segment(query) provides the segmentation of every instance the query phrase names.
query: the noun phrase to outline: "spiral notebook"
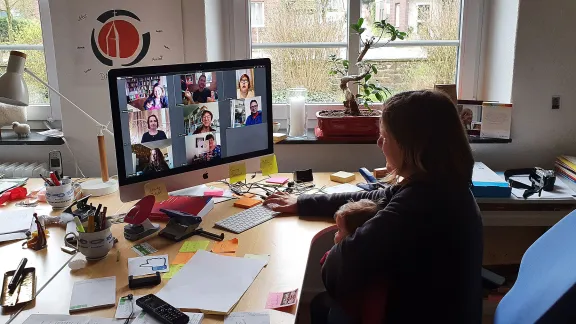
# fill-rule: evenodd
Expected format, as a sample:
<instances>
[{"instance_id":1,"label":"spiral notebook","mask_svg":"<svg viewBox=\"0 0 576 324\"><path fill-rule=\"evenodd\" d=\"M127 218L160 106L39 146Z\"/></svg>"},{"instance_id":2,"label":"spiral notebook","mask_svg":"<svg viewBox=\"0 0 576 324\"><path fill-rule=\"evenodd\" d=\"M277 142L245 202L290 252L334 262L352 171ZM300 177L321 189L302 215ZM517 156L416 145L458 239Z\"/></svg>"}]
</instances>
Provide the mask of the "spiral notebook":
<instances>
[{"instance_id":1,"label":"spiral notebook","mask_svg":"<svg viewBox=\"0 0 576 324\"><path fill-rule=\"evenodd\" d=\"M70 313L82 311L115 306L116 300L116 277L105 277L103 278L99 278L80 281L75 282L73 288L69 311Z\"/></svg>"}]
</instances>

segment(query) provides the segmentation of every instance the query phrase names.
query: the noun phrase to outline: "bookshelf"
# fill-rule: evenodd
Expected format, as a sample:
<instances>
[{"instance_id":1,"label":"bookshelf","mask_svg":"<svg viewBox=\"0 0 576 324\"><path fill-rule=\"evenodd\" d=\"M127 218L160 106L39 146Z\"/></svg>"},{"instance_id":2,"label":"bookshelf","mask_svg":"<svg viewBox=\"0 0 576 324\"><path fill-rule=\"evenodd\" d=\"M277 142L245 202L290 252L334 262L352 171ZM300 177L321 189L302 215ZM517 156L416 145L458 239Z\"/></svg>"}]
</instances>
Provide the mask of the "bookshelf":
<instances>
[{"instance_id":1,"label":"bookshelf","mask_svg":"<svg viewBox=\"0 0 576 324\"><path fill-rule=\"evenodd\" d=\"M150 77L128 78L127 77L126 82L128 101L133 101L140 98L145 98L149 97L153 90L153 86L157 83L160 83L166 94L166 87L160 78L156 76Z\"/></svg>"}]
</instances>

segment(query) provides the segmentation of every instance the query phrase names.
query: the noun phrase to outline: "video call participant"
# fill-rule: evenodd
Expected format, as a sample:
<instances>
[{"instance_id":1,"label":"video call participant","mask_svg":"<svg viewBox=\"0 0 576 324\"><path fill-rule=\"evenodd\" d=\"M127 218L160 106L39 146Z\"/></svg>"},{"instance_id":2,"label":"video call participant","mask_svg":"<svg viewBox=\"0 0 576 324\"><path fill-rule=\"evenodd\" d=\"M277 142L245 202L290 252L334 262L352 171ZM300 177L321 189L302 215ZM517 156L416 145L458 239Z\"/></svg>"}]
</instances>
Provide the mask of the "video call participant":
<instances>
[{"instance_id":1,"label":"video call participant","mask_svg":"<svg viewBox=\"0 0 576 324\"><path fill-rule=\"evenodd\" d=\"M204 106L200 109L205 111L202 112L201 119L202 125L197 128L196 129L193 133L194 134L206 133L215 131L217 130L211 127L211 126L213 118L213 113L208 110L204 110L204 109L208 109Z\"/></svg>"},{"instance_id":2,"label":"video call participant","mask_svg":"<svg viewBox=\"0 0 576 324\"><path fill-rule=\"evenodd\" d=\"M206 77L203 73L198 80L198 89L191 95L190 91L186 90L184 95L188 102L201 103L213 102L217 99L217 95L214 91L214 96L212 95L212 91L206 87Z\"/></svg>"},{"instance_id":3,"label":"video call participant","mask_svg":"<svg viewBox=\"0 0 576 324\"><path fill-rule=\"evenodd\" d=\"M220 145L216 145L216 141L214 136L211 134L206 135L206 139L208 142L208 152L204 154L204 158L207 162L208 161L221 158L221 147Z\"/></svg>"},{"instance_id":4,"label":"video call participant","mask_svg":"<svg viewBox=\"0 0 576 324\"><path fill-rule=\"evenodd\" d=\"M148 115L147 123L149 131L143 134L141 142L142 143L150 142L159 140L163 140L167 139L167 137L164 131L158 129L159 124L158 119L156 115L150 115L149 117Z\"/></svg>"},{"instance_id":5,"label":"video call participant","mask_svg":"<svg viewBox=\"0 0 576 324\"><path fill-rule=\"evenodd\" d=\"M147 107L146 110L151 110L164 108L168 108L168 100L164 92L164 89L160 84L156 83L153 88L153 91L149 98L150 99L152 99L152 108L148 109Z\"/></svg>"},{"instance_id":6,"label":"video call participant","mask_svg":"<svg viewBox=\"0 0 576 324\"><path fill-rule=\"evenodd\" d=\"M250 103L250 107L251 115L246 118L245 124L246 126L250 125L261 124L262 122L262 113L259 109L258 103L257 100L251 100Z\"/></svg>"},{"instance_id":7,"label":"video call participant","mask_svg":"<svg viewBox=\"0 0 576 324\"><path fill-rule=\"evenodd\" d=\"M251 89L251 82L249 76L246 74L242 74L239 80L238 88L237 93L237 98L240 99L244 99L254 97L254 90Z\"/></svg>"},{"instance_id":8,"label":"video call participant","mask_svg":"<svg viewBox=\"0 0 576 324\"><path fill-rule=\"evenodd\" d=\"M150 157L150 161L148 165L144 168L143 173L146 174L167 170L169 169L169 167L165 160L164 156L160 150L159 148L155 148L151 150Z\"/></svg>"}]
</instances>

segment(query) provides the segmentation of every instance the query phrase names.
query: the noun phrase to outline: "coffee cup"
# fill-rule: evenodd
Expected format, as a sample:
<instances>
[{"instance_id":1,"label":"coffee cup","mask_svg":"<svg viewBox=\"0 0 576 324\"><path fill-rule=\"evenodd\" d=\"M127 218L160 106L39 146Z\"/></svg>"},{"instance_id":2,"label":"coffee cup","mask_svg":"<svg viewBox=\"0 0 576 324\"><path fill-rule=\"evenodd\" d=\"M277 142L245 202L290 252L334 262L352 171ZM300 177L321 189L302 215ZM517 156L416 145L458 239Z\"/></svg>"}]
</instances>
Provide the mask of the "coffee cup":
<instances>
[{"instance_id":1,"label":"coffee cup","mask_svg":"<svg viewBox=\"0 0 576 324\"><path fill-rule=\"evenodd\" d=\"M87 260L99 260L105 257L113 247L114 243L114 238L110 230L111 223L107 220L105 229L97 232L89 233L81 232L75 233L71 232L66 234L64 238L65 245L76 249L77 248L79 252L85 256ZM77 244L77 246L69 242L68 239L73 237Z\"/></svg>"},{"instance_id":2,"label":"coffee cup","mask_svg":"<svg viewBox=\"0 0 576 324\"><path fill-rule=\"evenodd\" d=\"M72 204L74 200L74 189L71 182L63 183L59 186L47 186L45 196L47 202L54 208L66 208Z\"/></svg>"},{"instance_id":3,"label":"coffee cup","mask_svg":"<svg viewBox=\"0 0 576 324\"><path fill-rule=\"evenodd\" d=\"M279 132L281 124L279 123L281 122L273 122L273 132L275 133Z\"/></svg>"}]
</instances>

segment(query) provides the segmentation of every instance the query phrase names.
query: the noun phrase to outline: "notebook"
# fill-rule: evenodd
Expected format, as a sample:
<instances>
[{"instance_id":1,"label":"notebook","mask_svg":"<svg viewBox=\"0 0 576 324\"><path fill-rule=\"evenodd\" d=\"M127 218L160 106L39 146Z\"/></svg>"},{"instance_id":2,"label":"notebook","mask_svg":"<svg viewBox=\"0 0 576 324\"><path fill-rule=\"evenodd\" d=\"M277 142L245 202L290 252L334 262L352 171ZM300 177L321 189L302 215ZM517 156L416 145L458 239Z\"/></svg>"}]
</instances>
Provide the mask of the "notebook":
<instances>
[{"instance_id":1,"label":"notebook","mask_svg":"<svg viewBox=\"0 0 576 324\"><path fill-rule=\"evenodd\" d=\"M79 281L75 282L73 288L69 311L70 313L99 308L110 307L115 306L116 298L116 277L106 277L100 278Z\"/></svg>"}]
</instances>

